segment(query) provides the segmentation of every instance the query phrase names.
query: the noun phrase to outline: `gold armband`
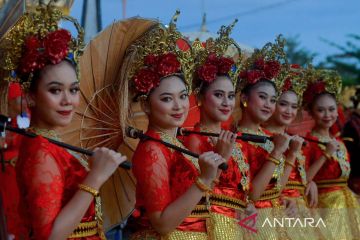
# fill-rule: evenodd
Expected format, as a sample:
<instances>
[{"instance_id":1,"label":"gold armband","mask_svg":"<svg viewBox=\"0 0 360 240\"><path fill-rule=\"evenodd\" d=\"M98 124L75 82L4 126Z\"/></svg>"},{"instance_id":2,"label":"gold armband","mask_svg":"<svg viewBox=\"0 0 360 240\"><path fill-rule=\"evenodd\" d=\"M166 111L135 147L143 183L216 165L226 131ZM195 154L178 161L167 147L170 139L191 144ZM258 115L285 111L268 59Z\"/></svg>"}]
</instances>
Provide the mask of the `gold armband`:
<instances>
[{"instance_id":1,"label":"gold armband","mask_svg":"<svg viewBox=\"0 0 360 240\"><path fill-rule=\"evenodd\" d=\"M79 184L78 186L80 190L82 190L89 193L95 197L99 196L99 191L97 191L97 190L93 188L83 184Z\"/></svg>"},{"instance_id":2,"label":"gold armband","mask_svg":"<svg viewBox=\"0 0 360 240\"><path fill-rule=\"evenodd\" d=\"M267 160L272 162L276 165L279 165L280 164L280 160L279 160L275 158L270 155L269 155L267 159Z\"/></svg>"}]
</instances>

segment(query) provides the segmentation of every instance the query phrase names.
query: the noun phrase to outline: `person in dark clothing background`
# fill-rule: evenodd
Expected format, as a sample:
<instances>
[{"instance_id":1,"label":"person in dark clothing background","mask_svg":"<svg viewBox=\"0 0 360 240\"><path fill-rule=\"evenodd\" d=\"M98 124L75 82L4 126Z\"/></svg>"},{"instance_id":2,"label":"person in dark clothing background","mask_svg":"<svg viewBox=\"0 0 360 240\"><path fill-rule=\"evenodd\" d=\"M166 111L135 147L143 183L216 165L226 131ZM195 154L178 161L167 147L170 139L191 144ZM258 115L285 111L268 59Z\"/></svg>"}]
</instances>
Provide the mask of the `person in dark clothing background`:
<instances>
[{"instance_id":1,"label":"person in dark clothing background","mask_svg":"<svg viewBox=\"0 0 360 240\"><path fill-rule=\"evenodd\" d=\"M354 105L354 109L348 120L344 126L342 134L343 139L348 141L345 141L346 146L350 155L351 173L350 172L349 186L356 194L360 195L360 150L359 152L360 146L360 110L358 108L360 101L360 86L358 86L355 94L351 99Z\"/></svg>"}]
</instances>

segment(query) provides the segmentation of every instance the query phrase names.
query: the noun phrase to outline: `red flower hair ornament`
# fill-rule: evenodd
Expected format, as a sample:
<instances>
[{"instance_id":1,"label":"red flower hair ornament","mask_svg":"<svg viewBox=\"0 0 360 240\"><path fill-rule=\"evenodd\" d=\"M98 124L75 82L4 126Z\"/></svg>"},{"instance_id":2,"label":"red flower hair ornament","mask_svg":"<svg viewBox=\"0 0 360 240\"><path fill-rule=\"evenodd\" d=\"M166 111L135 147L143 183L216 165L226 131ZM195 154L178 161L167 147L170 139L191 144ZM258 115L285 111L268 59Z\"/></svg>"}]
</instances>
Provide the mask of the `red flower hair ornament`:
<instances>
[{"instance_id":1,"label":"red flower hair ornament","mask_svg":"<svg viewBox=\"0 0 360 240\"><path fill-rule=\"evenodd\" d=\"M159 86L161 78L177 73L181 71L181 65L174 53L165 53L167 54L157 55L157 56L152 54L148 55L144 58L144 67L137 72L133 78L136 90L141 94L147 94L153 89Z\"/></svg>"},{"instance_id":2,"label":"red flower hair ornament","mask_svg":"<svg viewBox=\"0 0 360 240\"><path fill-rule=\"evenodd\" d=\"M301 67L300 65L296 64L291 64L290 67L291 71L292 70L294 71L289 72L289 76L285 80L282 88L282 92L285 92L291 90L293 87L292 81L294 77L298 76L300 73L295 71L300 71Z\"/></svg>"},{"instance_id":3,"label":"red flower hair ornament","mask_svg":"<svg viewBox=\"0 0 360 240\"><path fill-rule=\"evenodd\" d=\"M324 81L317 81L317 82L310 84L305 91L303 95L304 102L308 103L307 104L311 103L314 99L316 95L323 93L326 91L326 85Z\"/></svg>"},{"instance_id":4,"label":"red flower hair ornament","mask_svg":"<svg viewBox=\"0 0 360 240\"><path fill-rule=\"evenodd\" d=\"M28 74L41 69L48 64L58 64L67 57L69 57L73 62L72 56L68 56L69 51L69 45L71 40L71 36L70 32L64 29L60 29L49 33L42 39L41 39L34 35L30 36L25 40L23 57L20 62L18 69L19 73L24 74Z\"/></svg>"},{"instance_id":5,"label":"red flower hair ornament","mask_svg":"<svg viewBox=\"0 0 360 240\"><path fill-rule=\"evenodd\" d=\"M243 71L239 74L239 78L242 79L247 80L245 81L249 84L254 84L262 78L265 78L270 80L277 77L280 72L281 66L279 62L274 60L266 61L262 58L258 58L258 59L254 61L253 67L251 70L247 70Z\"/></svg>"},{"instance_id":6,"label":"red flower hair ornament","mask_svg":"<svg viewBox=\"0 0 360 240\"><path fill-rule=\"evenodd\" d=\"M210 54L207 58L204 64L200 66L197 70L198 77L203 81L210 83L214 81L216 79L217 75L224 75L228 74L231 70L233 65L234 65L234 61L230 58L222 57L218 57L214 54Z\"/></svg>"}]
</instances>

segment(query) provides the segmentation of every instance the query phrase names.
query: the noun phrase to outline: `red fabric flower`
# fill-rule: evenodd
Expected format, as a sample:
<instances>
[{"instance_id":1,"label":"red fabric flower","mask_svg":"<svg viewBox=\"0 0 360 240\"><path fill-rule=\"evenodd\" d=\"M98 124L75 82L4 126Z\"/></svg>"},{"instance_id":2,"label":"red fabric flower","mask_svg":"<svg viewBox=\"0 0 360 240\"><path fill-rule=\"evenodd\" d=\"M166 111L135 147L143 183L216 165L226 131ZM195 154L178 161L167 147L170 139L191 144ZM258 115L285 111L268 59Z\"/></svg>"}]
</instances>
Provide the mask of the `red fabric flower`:
<instances>
[{"instance_id":1,"label":"red fabric flower","mask_svg":"<svg viewBox=\"0 0 360 240\"><path fill-rule=\"evenodd\" d=\"M262 71L258 70L250 70L252 71L248 71L247 74L246 78L248 83L251 84L255 84L260 78L264 77L264 73Z\"/></svg>"},{"instance_id":2,"label":"red fabric flower","mask_svg":"<svg viewBox=\"0 0 360 240\"><path fill-rule=\"evenodd\" d=\"M44 53L52 64L56 64L60 62L67 56L69 48L69 43L71 39L71 35L70 32L64 29L60 29L50 33L44 38L44 47L45 51Z\"/></svg>"},{"instance_id":3,"label":"red fabric flower","mask_svg":"<svg viewBox=\"0 0 360 240\"><path fill-rule=\"evenodd\" d=\"M247 71L245 70L246 71L241 71L239 74L239 78L242 79L247 79Z\"/></svg>"},{"instance_id":4,"label":"red fabric flower","mask_svg":"<svg viewBox=\"0 0 360 240\"><path fill-rule=\"evenodd\" d=\"M159 60L160 59L156 56L152 54L150 54L146 56L144 60L144 62L146 66L151 66L155 68L153 69L157 68L153 66L156 66Z\"/></svg>"},{"instance_id":5,"label":"red fabric flower","mask_svg":"<svg viewBox=\"0 0 360 240\"><path fill-rule=\"evenodd\" d=\"M25 74L33 72L44 67L46 63L46 60L42 54L41 54L36 50L30 50L32 51L27 51L22 58L22 60L20 64L19 65L19 70L21 73L25 73Z\"/></svg>"},{"instance_id":6,"label":"red fabric flower","mask_svg":"<svg viewBox=\"0 0 360 240\"><path fill-rule=\"evenodd\" d=\"M205 62L207 64L209 64L217 66L219 63L219 58L215 55L217 54L212 53L210 54L209 54Z\"/></svg>"},{"instance_id":7,"label":"red fabric flower","mask_svg":"<svg viewBox=\"0 0 360 240\"><path fill-rule=\"evenodd\" d=\"M284 83L282 90L285 92L290 90L292 86L291 79L289 78L287 78Z\"/></svg>"},{"instance_id":8,"label":"red fabric flower","mask_svg":"<svg viewBox=\"0 0 360 240\"><path fill-rule=\"evenodd\" d=\"M264 70L264 74L266 78L270 80L276 77L279 73L281 65L280 64L278 61L269 61L265 63Z\"/></svg>"},{"instance_id":9,"label":"red fabric flower","mask_svg":"<svg viewBox=\"0 0 360 240\"><path fill-rule=\"evenodd\" d=\"M200 79L209 83L215 80L217 75L218 70L217 66L207 63L205 63L205 64L198 68L197 72Z\"/></svg>"},{"instance_id":10,"label":"red fabric flower","mask_svg":"<svg viewBox=\"0 0 360 240\"><path fill-rule=\"evenodd\" d=\"M25 49L29 51L36 50L39 48L40 48L40 44L41 44L38 38L34 36L29 36L25 41Z\"/></svg>"},{"instance_id":11,"label":"red fabric flower","mask_svg":"<svg viewBox=\"0 0 360 240\"><path fill-rule=\"evenodd\" d=\"M218 73L221 74L228 74L231 69L231 68L234 63L234 61L230 58L221 57L218 62Z\"/></svg>"},{"instance_id":12,"label":"red fabric flower","mask_svg":"<svg viewBox=\"0 0 360 240\"><path fill-rule=\"evenodd\" d=\"M56 64L60 62L67 56L69 47L69 43L71 39L71 35L69 31L61 29L50 33L42 40L35 36L31 36L26 39L24 46L24 51L23 56L19 65L19 72L27 74L43 68L47 64L50 62L52 64Z\"/></svg>"},{"instance_id":13,"label":"red fabric flower","mask_svg":"<svg viewBox=\"0 0 360 240\"><path fill-rule=\"evenodd\" d=\"M231 58L221 57L220 58L215 55L217 54L212 53L210 54L209 54L204 64L197 69L198 77L202 80L209 83L215 80L217 75L218 74L222 74L220 75L226 74L230 71L232 66L234 62Z\"/></svg>"},{"instance_id":14,"label":"red fabric flower","mask_svg":"<svg viewBox=\"0 0 360 240\"><path fill-rule=\"evenodd\" d=\"M160 76L166 76L180 71L180 63L177 59L176 55L172 53L169 53L162 55L159 59L157 66L157 71Z\"/></svg>"},{"instance_id":15,"label":"red fabric flower","mask_svg":"<svg viewBox=\"0 0 360 240\"><path fill-rule=\"evenodd\" d=\"M263 58L258 58L254 63L254 68L260 70L264 70L265 66L265 62Z\"/></svg>"},{"instance_id":16,"label":"red fabric flower","mask_svg":"<svg viewBox=\"0 0 360 240\"><path fill-rule=\"evenodd\" d=\"M160 82L160 76L155 72L149 69L140 69L139 71L134 77L135 86L137 90L138 91L142 93L146 93L150 92L151 89L158 86Z\"/></svg>"},{"instance_id":17,"label":"red fabric flower","mask_svg":"<svg viewBox=\"0 0 360 240\"><path fill-rule=\"evenodd\" d=\"M29 36L25 41L24 47L25 51L23 54L23 56L19 65L19 71L22 73L29 73L39 69L44 66L45 62L41 55L42 54L39 49L41 47L41 43L39 39L38 38L34 36Z\"/></svg>"},{"instance_id":18,"label":"red fabric flower","mask_svg":"<svg viewBox=\"0 0 360 240\"><path fill-rule=\"evenodd\" d=\"M304 93L304 97L303 98L305 102L309 104L311 102L312 102L315 96L324 92L325 92L326 88L325 82L321 81L319 81L315 83L309 85Z\"/></svg>"}]
</instances>

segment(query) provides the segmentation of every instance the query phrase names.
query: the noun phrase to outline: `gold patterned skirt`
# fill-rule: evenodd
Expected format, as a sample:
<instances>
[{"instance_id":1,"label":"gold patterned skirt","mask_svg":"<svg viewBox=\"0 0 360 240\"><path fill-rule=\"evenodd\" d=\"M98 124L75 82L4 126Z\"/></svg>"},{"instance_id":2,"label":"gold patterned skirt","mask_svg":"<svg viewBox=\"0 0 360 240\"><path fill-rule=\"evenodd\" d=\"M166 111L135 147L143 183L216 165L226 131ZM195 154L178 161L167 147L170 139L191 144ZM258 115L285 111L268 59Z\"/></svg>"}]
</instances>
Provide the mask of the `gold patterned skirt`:
<instances>
[{"instance_id":1,"label":"gold patterned skirt","mask_svg":"<svg viewBox=\"0 0 360 240\"><path fill-rule=\"evenodd\" d=\"M273 207L258 208L258 216L256 224L257 233L249 239L264 240L291 240L288 230L284 225L284 227L274 224L274 219L281 219L285 217L285 207L281 203L280 198L270 200Z\"/></svg>"},{"instance_id":2,"label":"gold patterned skirt","mask_svg":"<svg viewBox=\"0 0 360 240\"><path fill-rule=\"evenodd\" d=\"M324 221L326 225L326 229L332 233L332 239L340 240L341 239L360 239L360 207L358 202L355 196L348 187L343 187L343 188L336 190L319 194L319 212Z\"/></svg>"},{"instance_id":3,"label":"gold patterned skirt","mask_svg":"<svg viewBox=\"0 0 360 240\"><path fill-rule=\"evenodd\" d=\"M290 235L292 240L312 239L323 240L331 239L331 234L323 224L317 224L320 220L321 217L316 209L311 209L307 207L307 203L303 197L284 197L287 199L295 201L298 210L298 214L294 217L299 220L298 222L293 224L288 228L288 232ZM305 221L305 219L309 219L309 221Z\"/></svg>"},{"instance_id":4,"label":"gold patterned skirt","mask_svg":"<svg viewBox=\"0 0 360 240\"><path fill-rule=\"evenodd\" d=\"M155 231L153 230L143 230L145 231L140 231L133 234L132 235L130 239L133 240L207 240L209 239L207 233L203 232L198 232L182 231L176 230L166 235L162 236Z\"/></svg>"}]
</instances>

